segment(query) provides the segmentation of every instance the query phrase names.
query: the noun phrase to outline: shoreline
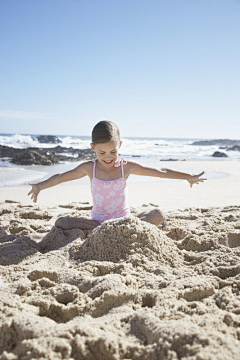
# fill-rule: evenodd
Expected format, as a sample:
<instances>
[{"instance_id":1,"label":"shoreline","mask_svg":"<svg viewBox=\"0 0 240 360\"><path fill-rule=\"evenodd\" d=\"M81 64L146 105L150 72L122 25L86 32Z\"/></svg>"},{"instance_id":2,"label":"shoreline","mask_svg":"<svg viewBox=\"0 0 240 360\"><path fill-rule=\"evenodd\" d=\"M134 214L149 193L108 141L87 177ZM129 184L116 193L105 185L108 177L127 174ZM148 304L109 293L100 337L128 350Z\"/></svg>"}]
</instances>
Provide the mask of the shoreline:
<instances>
[{"instance_id":1,"label":"shoreline","mask_svg":"<svg viewBox=\"0 0 240 360\"><path fill-rule=\"evenodd\" d=\"M183 172L190 168L208 172L212 171L225 174L226 176L207 180L203 183L198 185L194 185L192 190L186 181L158 179L154 179L154 181L128 182L128 196L130 206L140 206L147 203L153 203L161 207L165 211L177 209L183 209L191 207L217 207L240 204L240 195L239 191L240 175L240 163L237 161L186 161L182 162L168 162L167 167L172 168L176 167ZM17 201L25 205L51 206L55 206L59 204L66 204L74 202L87 202L92 203L90 188L90 182L87 184L81 184L82 179L70 183L66 183L47 189L40 193L37 204L34 204L27 194L31 190L29 185L18 186L2 187L0 193L0 203L4 203L7 200Z\"/></svg>"},{"instance_id":2,"label":"shoreline","mask_svg":"<svg viewBox=\"0 0 240 360\"><path fill-rule=\"evenodd\" d=\"M65 163L55 164L50 166L32 165L27 166L7 164L7 166L0 166L0 188L19 187L28 186L28 183L35 183L43 181L51 176L71 170L81 164L81 162L75 164L74 166L72 162L67 162ZM150 167L159 168L169 168L181 171L181 165L183 162L188 164L195 163L194 167L189 166L185 168L185 172L197 174L195 173L201 172L204 166L205 162L227 161L225 160L191 160L193 159L185 160L151 160L142 158L140 159L130 158L124 157L127 161L131 160ZM128 180L128 183L156 182L160 179L140 176L135 175L131 175ZM221 178L227 176L227 172L216 171L209 169L206 174L207 179ZM90 184L90 180L86 177L84 177L71 183L73 185ZM161 181L172 181L169 179L161 179Z\"/></svg>"}]
</instances>

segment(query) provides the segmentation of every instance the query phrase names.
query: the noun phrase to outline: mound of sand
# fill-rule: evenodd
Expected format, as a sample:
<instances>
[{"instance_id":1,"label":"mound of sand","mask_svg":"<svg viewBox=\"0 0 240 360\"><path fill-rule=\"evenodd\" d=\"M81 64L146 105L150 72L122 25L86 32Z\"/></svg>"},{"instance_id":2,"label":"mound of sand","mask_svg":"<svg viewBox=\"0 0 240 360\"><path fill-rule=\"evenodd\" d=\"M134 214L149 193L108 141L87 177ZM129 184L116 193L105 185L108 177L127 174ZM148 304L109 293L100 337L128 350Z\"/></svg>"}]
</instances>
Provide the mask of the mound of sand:
<instances>
[{"instance_id":1,"label":"mound of sand","mask_svg":"<svg viewBox=\"0 0 240 360\"><path fill-rule=\"evenodd\" d=\"M146 260L159 262L173 266L178 266L181 258L180 252L172 240L167 237L164 233L155 226L142 221L135 217L131 216L129 217L121 218L107 221L95 229L90 236L86 239L84 243L79 246L73 246L70 250L71 257L76 260L89 260L108 261L116 263L118 262L125 261L135 264L136 263L140 264Z\"/></svg>"},{"instance_id":2,"label":"mound of sand","mask_svg":"<svg viewBox=\"0 0 240 360\"><path fill-rule=\"evenodd\" d=\"M238 360L240 351L240 207L235 206L223 208L189 209L167 214L168 229L163 231L134 217L129 217L108 221L91 232L77 229L64 231L53 226L57 216L86 216L88 210L77 210L77 204L70 207L40 210L36 207L26 208L3 203L0 207L0 300L0 360L62 359L115 360L127 359L140 360L159 359L178 360Z\"/></svg>"}]
</instances>

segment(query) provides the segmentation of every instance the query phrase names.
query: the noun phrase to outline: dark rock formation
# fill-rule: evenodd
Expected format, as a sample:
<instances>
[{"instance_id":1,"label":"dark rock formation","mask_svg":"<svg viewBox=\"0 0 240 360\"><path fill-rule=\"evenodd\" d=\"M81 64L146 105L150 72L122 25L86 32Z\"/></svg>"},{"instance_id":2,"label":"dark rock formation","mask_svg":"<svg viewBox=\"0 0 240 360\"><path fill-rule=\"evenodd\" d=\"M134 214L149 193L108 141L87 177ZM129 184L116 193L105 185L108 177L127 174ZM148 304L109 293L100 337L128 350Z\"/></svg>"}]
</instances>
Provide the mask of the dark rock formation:
<instances>
[{"instance_id":1,"label":"dark rock formation","mask_svg":"<svg viewBox=\"0 0 240 360\"><path fill-rule=\"evenodd\" d=\"M240 145L234 145L233 147L227 148L227 151L240 151Z\"/></svg>"},{"instance_id":2,"label":"dark rock formation","mask_svg":"<svg viewBox=\"0 0 240 360\"><path fill-rule=\"evenodd\" d=\"M224 158L228 157L228 155L222 152L217 151L215 152L214 152L212 156L215 157L226 157Z\"/></svg>"},{"instance_id":3,"label":"dark rock formation","mask_svg":"<svg viewBox=\"0 0 240 360\"><path fill-rule=\"evenodd\" d=\"M174 159L171 158L167 159L160 159L160 161L186 161L186 159Z\"/></svg>"},{"instance_id":4,"label":"dark rock formation","mask_svg":"<svg viewBox=\"0 0 240 360\"><path fill-rule=\"evenodd\" d=\"M240 140L221 139L220 139L216 139L218 140L206 140L193 142L192 145L204 145L202 146L209 145L207 146L212 145L227 146L240 145Z\"/></svg>"},{"instance_id":5,"label":"dark rock formation","mask_svg":"<svg viewBox=\"0 0 240 360\"><path fill-rule=\"evenodd\" d=\"M50 144L62 143L62 142L57 136L45 135L40 135L36 137L39 143L52 143Z\"/></svg>"},{"instance_id":6,"label":"dark rock formation","mask_svg":"<svg viewBox=\"0 0 240 360\"><path fill-rule=\"evenodd\" d=\"M0 158L9 158L12 163L19 165L48 165L57 164L61 161L62 162L70 162L85 160L93 160L96 156L92 149L79 149L67 148L59 146L52 148L34 148L18 149L6 146L0 145ZM69 155L69 154L74 155L74 157Z\"/></svg>"},{"instance_id":7,"label":"dark rock formation","mask_svg":"<svg viewBox=\"0 0 240 360\"><path fill-rule=\"evenodd\" d=\"M28 149L23 152L22 153L17 155L12 158L11 162L18 165L47 165L58 164L59 162L58 158L54 153L48 154L50 155L44 154L35 150L28 150Z\"/></svg>"}]
</instances>

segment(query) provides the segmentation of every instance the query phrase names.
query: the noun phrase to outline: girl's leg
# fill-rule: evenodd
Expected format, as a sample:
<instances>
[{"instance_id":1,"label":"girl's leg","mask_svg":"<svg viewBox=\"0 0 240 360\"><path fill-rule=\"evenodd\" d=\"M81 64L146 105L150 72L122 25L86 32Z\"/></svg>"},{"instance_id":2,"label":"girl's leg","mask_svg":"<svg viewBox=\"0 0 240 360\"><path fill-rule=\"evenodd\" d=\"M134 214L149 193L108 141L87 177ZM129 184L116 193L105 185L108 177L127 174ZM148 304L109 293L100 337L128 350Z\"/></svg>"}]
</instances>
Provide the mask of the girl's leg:
<instances>
[{"instance_id":1,"label":"girl's leg","mask_svg":"<svg viewBox=\"0 0 240 360\"><path fill-rule=\"evenodd\" d=\"M64 230L69 230L79 228L77 229L88 230L92 230L101 224L96 221L89 219L73 217L61 217L57 219L54 226L62 228Z\"/></svg>"},{"instance_id":2,"label":"girl's leg","mask_svg":"<svg viewBox=\"0 0 240 360\"><path fill-rule=\"evenodd\" d=\"M157 226L159 226L161 223L163 228L164 227L166 226L165 217L164 213L159 209L156 209L158 208L147 211L145 211L137 215L136 215L140 220L148 222Z\"/></svg>"}]
</instances>

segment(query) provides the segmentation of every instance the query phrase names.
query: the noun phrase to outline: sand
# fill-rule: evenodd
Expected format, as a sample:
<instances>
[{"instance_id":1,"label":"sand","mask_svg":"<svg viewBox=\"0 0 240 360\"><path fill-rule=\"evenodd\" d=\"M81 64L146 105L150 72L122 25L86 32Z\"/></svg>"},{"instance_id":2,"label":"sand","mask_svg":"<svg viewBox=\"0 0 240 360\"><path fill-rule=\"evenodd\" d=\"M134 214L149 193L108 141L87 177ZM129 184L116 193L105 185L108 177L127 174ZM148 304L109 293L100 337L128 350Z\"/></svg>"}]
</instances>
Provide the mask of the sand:
<instances>
[{"instance_id":1,"label":"sand","mask_svg":"<svg viewBox=\"0 0 240 360\"><path fill-rule=\"evenodd\" d=\"M122 359L147 360L151 359L218 360L239 360L240 347L240 206L194 208L167 212L167 228L162 230L133 216L107 221L93 231L84 231L77 229L63 231L53 225L58 216L90 216L89 204L72 203L67 206L42 207L8 202L0 204L0 355L0 359L88 359L115 360ZM132 207L133 213L139 210ZM152 208L150 204L143 209Z\"/></svg>"},{"instance_id":2,"label":"sand","mask_svg":"<svg viewBox=\"0 0 240 360\"><path fill-rule=\"evenodd\" d=\"M90 194L88 186L64 185L41 192L38 204L33 204L27 196L28 188L4 188L0 195L0 360L32 359L143 360L239 360L240 346L240 201L239 183L240 177L239 162L182 162L181 167L227 172L227 176L212 180L190 189L187 183L177 181L129 184L129 196L133 215L104 223L93 231L63 230L53 226L58 216L77 216L90 217ZM135 217L134 212L159 207L166 212L167 228L162 230Z\"/></svg>"},{"instance_id":3,"label":"sand","mask_svg":"<svg viewBox=\"0 0 240 360\"><path fill-rule=\"evenodd\" d=\"M159 162L159 167L175 168L180 171L187 172L191 169L193 173L199 173L204 170L209 179L205 184L195 185L191 190L189 185L186 181L172 180L168 181L157 179L153 182L148 182L148 178L145 178L145 182L133 183L130 181L128 185L129 190L128 193L130 205L136 207L151 203L158 205L164 211L172 211L178 209L182 209L193 207L220 207L228 205L236 205L240 204L240 193L239 189L240 177L240 161L230 161L216 160L214 161L199 161ZM50 206L64 204L68 204L74 202L92 202L91 198L90 185L83 184L73 181L47 189L40 193L37 204L41 207L46 205ZM0 204L7 199L18 201L25 205L32 205L32 200L26 195L30 190L30 186L23 186L19 187L8 187L0 188ZM221 177L211 179L212 172L219 173Z\"/></svg>"}]
</instances>

